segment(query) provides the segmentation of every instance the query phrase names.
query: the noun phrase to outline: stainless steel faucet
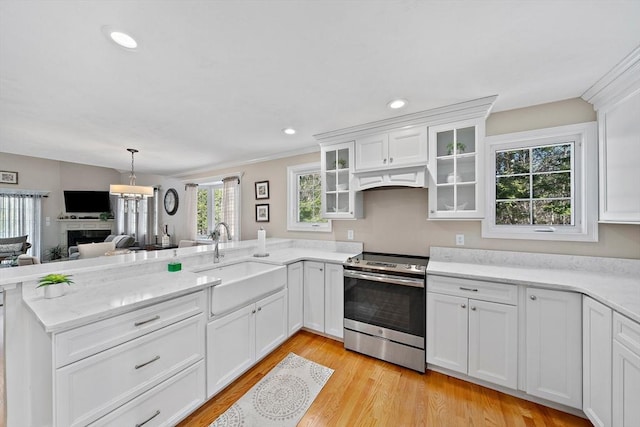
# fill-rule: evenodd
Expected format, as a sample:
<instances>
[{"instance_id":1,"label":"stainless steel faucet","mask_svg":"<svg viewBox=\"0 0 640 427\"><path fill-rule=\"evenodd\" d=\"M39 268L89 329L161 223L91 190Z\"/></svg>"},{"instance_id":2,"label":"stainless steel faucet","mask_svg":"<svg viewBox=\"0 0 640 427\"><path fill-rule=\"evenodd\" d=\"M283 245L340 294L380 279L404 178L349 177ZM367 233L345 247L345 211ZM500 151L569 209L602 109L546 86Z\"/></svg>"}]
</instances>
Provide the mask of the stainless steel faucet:
<instances>
[{"instance_id":1,"label":"stainless steel faucet","mask_svg":"<svg viewBox=\"0 0 640 427\"><path fill-rule=\"evenodd\" d=\"M218 263L220 259L219 248L219 244L220 234L219 229L221 225L225 228L227 236L229 240L232 238L230 233L229 226L224 222L218 222L215 226L211 234L214 241L214 257L213 262Z\"/></svg>"}]
</instances>

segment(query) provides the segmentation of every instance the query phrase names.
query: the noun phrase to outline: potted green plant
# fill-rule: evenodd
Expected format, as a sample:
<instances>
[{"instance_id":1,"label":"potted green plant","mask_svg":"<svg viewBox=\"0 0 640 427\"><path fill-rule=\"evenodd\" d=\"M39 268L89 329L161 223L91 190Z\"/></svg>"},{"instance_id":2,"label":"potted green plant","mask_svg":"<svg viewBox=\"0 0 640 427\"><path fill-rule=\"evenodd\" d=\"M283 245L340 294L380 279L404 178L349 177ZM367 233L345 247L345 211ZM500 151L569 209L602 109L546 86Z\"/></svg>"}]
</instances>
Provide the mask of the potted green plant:
<instances>
[{"instance_id":1,"label":"potted green plant","mask_svg":"<svg viewBox=\"0 0 640 427\"><path fill-rule=\"evenodd\" d=\"M50 261L61 259L65 256L66 251L66 247L65 247L61 245L57 245L48 249L48 256Z\"/></svg>"},{"instance_id":2,"label":"potted green plant","mask_svg":"<svg viewBox=\"0 0 640 427\"><path fill-rule=\"evenodd\" d=\"M37 288L44 287L44 298L50 299L51 298L55 298L63 295L67 292L63 284L70 285L74 282L70 279L71 275L61 274L57 274L53 273L45 276L39 279Z\"/></svg>"},{"instance_id":3,"label":"potted green plant","mask_svg":"<svg viewBox=\"0 0 640 427\"><path fill-rule=\"evenodd\" d=\"M346 168L348 163L346 159L339 159L338 162L339 167L342 168Z\"/></svg>"},{"instance_id":4,"label":"potted green plant","mask_svg":"<svg viewBox=\"0 0 640 427\"><path fill-rule=\"evenodd\" d=\"M458 142L455 145L456 150L457 154L463 153L464 152L466 148L465 144ZM452 155L454 151L454 146L454 142L452 142L447 145L447 151L448 155Z\"/></svg>"}]
</instances>

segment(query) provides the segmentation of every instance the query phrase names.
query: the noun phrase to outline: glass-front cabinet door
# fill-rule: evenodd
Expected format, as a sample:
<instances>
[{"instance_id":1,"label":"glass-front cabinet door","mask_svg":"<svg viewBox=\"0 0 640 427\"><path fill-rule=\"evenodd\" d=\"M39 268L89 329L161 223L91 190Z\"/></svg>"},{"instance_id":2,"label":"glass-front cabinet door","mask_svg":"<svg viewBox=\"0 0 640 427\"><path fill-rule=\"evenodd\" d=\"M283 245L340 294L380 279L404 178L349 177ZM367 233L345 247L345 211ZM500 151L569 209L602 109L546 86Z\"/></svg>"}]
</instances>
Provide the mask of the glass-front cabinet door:
<instances>
[{"instance_id":1,"label":"glass-front cabinet door","mask_svg":"<svg viewBox=\"0 0 640 427\"><path fill-rule=\"evenodd\" d=\"M429 219L448 218L480 218L484 217L483 206L483 198L482 151L481 143L484 136L484 121L475 120L431 127L429 131L429 152L431 153L429 163L430 178L429 195Z\"/></svg>"},{"instance_id":2,"label":"glass-front cabinet door","mask_svg":"<svg viewBox=\"0 0 640 427\"><path fill-rule=\"evenodd\" d=\"M351 181L352 171L354 164L354 142L349 142L326 146L321 147L322 195L322 209L324 217L332 219L348 219L355 218L359 215L354 206L354 194L351 188Z\"/></svg>"}]
</instances>

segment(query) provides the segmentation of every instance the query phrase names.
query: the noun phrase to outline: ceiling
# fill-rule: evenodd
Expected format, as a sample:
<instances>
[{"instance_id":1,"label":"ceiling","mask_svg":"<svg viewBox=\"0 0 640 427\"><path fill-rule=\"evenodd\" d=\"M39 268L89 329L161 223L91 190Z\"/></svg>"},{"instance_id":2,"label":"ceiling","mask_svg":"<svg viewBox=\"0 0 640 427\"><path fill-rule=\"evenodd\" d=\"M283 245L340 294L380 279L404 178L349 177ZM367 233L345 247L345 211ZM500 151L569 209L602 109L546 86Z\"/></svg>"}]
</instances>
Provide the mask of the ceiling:
<instances>
[{"instance_id":1,"label":"ceiling","mask_svg":"<svg viewBox=\"0 0 640 427\"><path fill-rule=\"evenodd\" d=\"M339 1L335 0L207 1L177 0L151 1L24 1L0 0L0 152L19 154L128 170L130 166L129 146L140 150L135 159L136 172L176 176L318 147L311 135L496 94L494 112L577 97L640 44L640 1L481 1ZM102 29L106 25L128 32L140 43L136 51L127 51L108 40ZM397 97L408 98L409 106L394 112L385 105ZM292 137L280 132L288 125L298 130Z\"/></svg>"}]
</instances>

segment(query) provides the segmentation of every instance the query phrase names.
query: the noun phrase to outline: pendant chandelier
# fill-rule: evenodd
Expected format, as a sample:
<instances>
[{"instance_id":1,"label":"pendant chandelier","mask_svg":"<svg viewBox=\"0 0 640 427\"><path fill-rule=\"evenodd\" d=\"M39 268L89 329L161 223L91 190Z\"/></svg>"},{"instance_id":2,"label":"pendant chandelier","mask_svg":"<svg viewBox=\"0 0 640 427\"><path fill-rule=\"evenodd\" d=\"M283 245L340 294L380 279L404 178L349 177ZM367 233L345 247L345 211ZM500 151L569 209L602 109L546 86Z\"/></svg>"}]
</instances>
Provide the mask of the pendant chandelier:
<instances>
[{"instance_id":1,"label":"pendant chandelier","mask_svg":"<svg viewBox=\"0 0 640 427\"><path fill-rule=\"evenodd\" d=\"M136 177L134 171L134 154L138 152L138 149L129 148L127 149L131 154L131 171L129 185L115 184L110 185L110 194L118 196L126 200L131 200L129 199L137 200L154 196L154 188L150 186L136 186Z\"/></svg>"}]
</instances>

